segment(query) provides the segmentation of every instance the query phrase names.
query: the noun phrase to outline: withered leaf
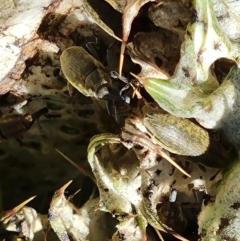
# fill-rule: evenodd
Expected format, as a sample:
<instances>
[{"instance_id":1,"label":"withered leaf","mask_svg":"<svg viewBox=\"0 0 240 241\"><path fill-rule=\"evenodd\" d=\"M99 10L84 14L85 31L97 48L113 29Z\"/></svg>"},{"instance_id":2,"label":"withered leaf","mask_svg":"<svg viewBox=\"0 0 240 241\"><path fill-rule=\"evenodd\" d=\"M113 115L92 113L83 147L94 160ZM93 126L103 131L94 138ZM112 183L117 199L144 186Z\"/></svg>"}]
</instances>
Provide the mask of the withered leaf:
<instances>
[{"instance_id":1,"label":"withered leaf","mask_svg":"<svg viewBox=\"0 0 240 241\"><path fill-rule=\"evenodd\" d=\"M127 3L127 4L123 12L123 18L122 22L123 26L123 37L122 42L120 59L119 70L120 75L121 75L123 62L123 57L127 41L131 30L131 26L134 19L137 15L141 7L147 3L151 1L152 2L156 0L128 0Z\"/></svg>"},{"instance_id":2,"label":"withered leaf","mask_svg":"<svg viewBox=\"0 0 240 241\"><path fill-rule=\"evenodd\" d=\"M127 0L104 0L107 2L116 10L117 10L117 11L122 13L123 12L127 2Z\"/></svg>"}]
</instances>

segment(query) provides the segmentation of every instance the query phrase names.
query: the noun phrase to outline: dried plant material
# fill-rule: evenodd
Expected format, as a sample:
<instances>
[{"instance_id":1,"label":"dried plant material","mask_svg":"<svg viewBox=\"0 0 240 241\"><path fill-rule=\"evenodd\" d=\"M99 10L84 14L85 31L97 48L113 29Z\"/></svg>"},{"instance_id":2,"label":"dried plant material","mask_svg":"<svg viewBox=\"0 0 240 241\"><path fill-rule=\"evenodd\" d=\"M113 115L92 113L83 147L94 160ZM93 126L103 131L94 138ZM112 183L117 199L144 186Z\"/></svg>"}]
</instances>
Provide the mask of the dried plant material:
<instances>
[{"instance_id":1,"label":"dried plant material","mask_svg":"<svg viewBox=\"0 0 240 241\"><path fill-rule=\"evenodd\" d=\"M68 235L70 234L73 239L76 240L86 240L86 236L87 236L89 231L88 228L88 220L84 220L78 213L78 209L71 203L65 198L64 194L65 190L67 187L73 181L70 181L58 190L55 193L52 200L48 214L49 214L49 221L51 226L61 241L63 241L70 240Z\"/></svg>"},{"instance_id":2,"label":"dried plant material","mask_svg":"<svg viewBox=\"0 0 240 241\"><path fill-rule=\"evenodd\" d=\"M131 26L134 19L136 17L140 10L142 6L149 2L152 2L156 0L128 0L127 4L125 7L123 14L123 42L126 44L129 35L131 30Z\"/></svg>"},{"instance_id":3,"label":"dried plant material","mask_svg":"<svg viewBox=\"0 0 240 241\"><path fill-rule=\"evenodd\" d=\"M79 210L80 215L81 214L82 218L87 220L89 221L88 225L89 229L89 233L87 237L87 239L92 241L107 240L111 238L113 234L116 230L117 220L110 214L109 213L98 210L99 198L94 198L96 199L91 199L86 202Z\"/></svg>"},{"instance_id":4,"label":"dried plant material","mask_svg":"<svg viewBox=\"0 0 240 241\"><path fill-rule=\"evenodd\" d=\"M143 124L142 124L140 119L136 118L130 118L128 119L127 119L124 127L122 133L122 142L127 148L134 147L134 145L139 145L145 148L143 152L143 156L145 153L149 153L152 151L156 153L161 156L174 166L181 172L185 175L189 177L191 176L181 167L168 155L166 153L155 141L150 138L147 137L147 131ZM144 162L143 164L142 162L141 167L145 166ZM129 141L131 141L131 143L129 146ZM142 161L142 158L139 159ZM145 129L144 131L142 130Z\"/></svg>"},{"instance_id":5,"label":"dried plant material","mask_svg":"<svg viewBox=\"0 0 240 241\"><path fill-rule=\"evenodd\" d=\"M171 76L173 74L180 57L180 45L181 43L178 35L164 30L156 32L142 33L137 33L134 37L133 43L135 54L138 58L143 59L145 63L152 63L153 67L156 67L167 73Z\"/></svg>"},{"instance_id":6,"label":"dried plant material","mask_svg":"<svg viewBox=\"0 0 240 241\"><path fill-rule=\"evenodd\" d=\"M38 3L33 2L28 0L22 1L15 6L10 8L3 4L9 2L4 0L1 6L1 12L5 11L2 8L6 7L6 15L1 16L0 25L1 30L2 28L2 34L0 40L0 54L1 58L0 65L0 72L1 88L0 95L4 94L9 91L14 84L16 80L20 79L21 75L25 68L25 60L32 57L36 52L37 47L42 44L42 40L34 38L38 28L46 14L56 9L60 2L56 0L48 0L44 2Z\"/></svg>"},{"instance_id":7,"label":"dried plant material","mask_svg":"<svg viewBox=\"0 0 240 241\"><path fill-rule=\"evenodd\" d=\"M28 203L36 197L37 196L32 196L34 197L31 197L20 204L11 210L7 211L2 214L1 215L1 219L0 221L3 221L4 224L8 223L11 218L15 215Z\"/></svg>"},{"instance_id":8,"label":"dried plant material","mask_svg":"<svg viewBox=\"0 0 240 241\"><path fill-rule=\"evenodd\" d=\"M123 162L119 161L119 151L112 149L114 150L112 154L107 147L103 148L105 146L111 144L121 144L120 138L116 136L108 134L102 134L91 139L88 149L88 160L90 164L98 184L99 189L100 193L100 201L99 208L103 211L108 211L112 213L116 212L129 214L132 213L132 205L138 205L141 199L141 198L137 192L137 188L139 187L139 177L137 177L138 171L137 169L138 161L134 156L133 153L125 153L126 157L129 155L133 155L130 163ZM96 152L101 149L100 156L96 155ZM109 162L109 159L112 159L112 162ZM131 202L128 201L130 198ZM133 165L132 167L131 162Z\"/></svg>"},{"instance_id":9,"label":"dried plant material","mask_svg":"<svg viewBox=\"0 0 240 241\"><path fill-rule=\"evenodd\" d=\"M41 215L29 207L22 207L17 211L13 209L7 214L4 225L7 230L18 232L26 239L43 241L59 239L50 237L55 232L50 228L51 224L61 240L87 240L91 241L108 240L140 240L158 241L158 236L150 235L146 229L147 225L171 234L181 240L186 240L185 235L186 225L197 224L197 216L201 209L201 204L206 205L206 211L199 222L200 235L202 239L220 235L222 239L234 239L235 227L237 222L238 206L232 182L237 186L237 174L233 172L234 176L226 174L221 184L222 176L225 172L210 167L224 168L237 157L227 155L235 151L231 144L226 148L222 144L222 136L217 137L215 144L195 160L190 156L178 156L178 149L183 149L182 138L186 147L190 147L190 153L199 152L199 148L193 145L194 141L188 139L176 120L177 116L170 116L175 120L167 128L167 134L173 126L182 132L174 134L175 139L160 136L159 131L165 127L158 118L148 119L149 115L142 116L141 110L132 108L140 105L144 99L153 101L144 90L139 93L140 83L134 80L124 82L133 87L140 100L135 99L130 103L128 111L120 121L126 121L123 131L104 111L98 98L94 109L91 98L86 98L79 93L69 97L67 90L67 84L60 70L59 56L67 48L74 45L83 45L97 37L104 52L112 41L112 37L103 34L93 22L97 23L120 39L122 35L121 14L125 5L124 1L116 2L93 1L96 5L82 7L82 1L62 0L49 2L35 9L35 5L29 4L27 0L4 2L0 4L3 26L11 20L14 24L3 29L4 48L9 48L15 56L20 56L19 61L11 60L5 70L15 61L16 65L14 71L1 82L1 94L10 89L12 93L1 96L1 112L5 115L12 112L22 115L33 112L47 106L50 112L40 118L40 127L36 124L17 142L11 140L1 143L0 150L3 204L8 200L8 205L35 189L40 198L33 204L40 210L47 210L50 199L48 194L57 188L60 176L63 183L79 174L77 170L67 169L70 165L63 160L55 150L57 148L81 163L83 173L87 174L86 149L90 138L94 136L88 148L88 157L98 189L80 209L71 203L72 197L66 198L63 191L69 183L56 192L50 208L50 225L47 215ZM166 0L153 5L148 12L156 25L171 29L171 33L151 25L152 29L144 29L140 25L133 44L129 44L129 52L134 61L140 64L142 68L139 81L144 83L147 90L164 109L178 116L195 117L207 127L221 126L228 133L235 144L240 148L239 121L239 52L239 1L192 1L184 0L179 2ZM130 1L130 9L136 2L134 14L128 9L129 32L132 20L138 12L142 2ZM36 23L27 17L28 24L19 29L19 17L23 12L25 17L34 11ZM189 174L190 178L180 172L160 156L164 150L165 155ZM27 39L12 37L6 39L6 32L20 36L23 32ZM118 28L101 25L101 21L105 23L105 18ZM130 65L124 74L139 71ZM98 5L108 11L102 15L98 14ZM116 84L117 93L129 93ZM117 9L118 21L115 21L114 10L110 5ZM193 15L187 28L190 8ZM97 135L106 132L118 133L118 136L111 134ZM184 33L186 38L181 48L179 38L182 42ZM174 201L172 196L176 190L178 194ZM230 63L227 68L222 58ZM114 55L119 56L119 52L113 49ZM153 15L158 12L162 13L157 18ZM116 112L121 112L122 108L117 106ZM13 171L14 175L3 175ZM197 131L196 141L200 139ZM5 182L12 186L6 188ZM220 67L216 61L224 64ZM104 58L102 65L107 65ZM170 124L170 117L165 121ZM192 233L198 234L196 228ZM96 93L101 85L97 85ZM202 200L204 193L207 198ZM169 147L169 142L175 142ZM127 145L128 151L122 144ZM163 145L163 140L168 142Z\"/></svg>"},{"instance_id":10,"label":"dried plant material","mask_svg":"<svg viewBox=\"0 0 240 241\"><path fill-rule=\"evenodd\" d=\"M131 26L134 19L137 15L140 10L140 8L144 5L149 2L156 1L154 0L128 0L123 12L123 20L122 24L123 28L123 34L121 50L119 64L119 73L121 76L122 72L122 68L124 60L124 54L129 35L131 30Z\"/></svg>"},{"instance_id":11,"label":"dried plant material","mask_svg":"<svg viewBox=\"0 0 240 241\"><path fill-rule=\"evenodd\" d=\"M121 13L123 12L125 7L127 3L127 0L104 0L107 2L116 10Z\"/></svg>"},{"instance_id":12,"label":"dried plant material","mask_svg":"<svg viewBox=\"0 0 240 241\"><path fill-rule=\"evenodd\" d=\"M186 7L186 5L184 5L183 1L174 0L174 1L170 0L172 1L167 0L169 1L163 1L160 5L156 6L154 5L149 8L148 17L152 20L155 25L162 28L167 29L182 35L185 34L186 28L189 23L191 20L192 14L191 9Z\"/></svg>"},{"instance_id":13,"label":"dried plant material","mask_svg":"<svg viewBox=\"0 0 240 241\"><path fill-rule=\"evenodd\" d=\"M36 212L33 208L25 206L26 204L36 197L36 196L30 198L11 210L4 212L4 213L1 219L2 220L6 230L9 231L16 232L28 239L31 240L35 239L36 240L43 240L44 236L45 236L48 229L49 229L47 217L46 215L41 215Z\"/></svg>"},{"instance_id":14,"label":"dried plant material","mask_svg":"<svg viewBox=\"0 0 240 241\"><path fill-rule=\"evenodd\" d=\"M119 13L117 12L114 14L110 17L108 13L109 11L110 5L109 5L102 0L101 4L96 5L98 6L93 7L92 4L94 4L94 1L88 0L83 0L84 7L89 14L89 18L91 19L100 27L111 36L120 41L121 41L121 39L119 35L119 28L114 27L117 26L119 26L121 22ZM117 31L115 34L114 29L117 29Z\"/></svg>"},{"instance_id":15,"label":"dried plant material","mask_svg":"<svg viewBox=\"0 0 240 241\"><path fill-rule=\"evenodd\" d=\"M81 173L85 176L87 176L91 178L94 183L95 181L95 180L92 176L92 175L85 171L82 167L78 165L72 160L65 155L60 151L57 149L55 150L62 156L71 164L76 168L78 169L80 173Z\"/></svg>"},{"instance_id":16,"label":"dried plant material","mask_svg":"<svg viewBox=\"0 0 240 241\"><path fill-rule=\"evenodd\" d=\"M145 219L139 215L133 216L129 215L131 216L125 218L125 219L119 222L121 223L117 225L117 229L118 229L112 238L113 241L117 241L122 239L123 238L125 239L123 240L129 241L133 240L134 241L144 241L149 240L149 238L145 232L146 227L147 223Z\"/></svg>"},{"instance_id":17,"label":"dried plant material","mask_svg":"<svg viewBox=\"0 0 240 241\"><path fill-rule=\"evenodd\" d=\"M71 182L70 181L57 191L56 191L52 201L51 206L49 210L49 221L51 226L58 236L60 240L70 240L69 236L75 240L89 240L96 241L100 239L103 240L110 238L113 234L115 230L116 221L107 213L101 212L100 210L96 210L98 207L99 199L91 199L86 202L81 208L78 208L65 198L64 191Z\"/></svg>"},{"instance_id":18,"label":"dried plant material","mask_svg":"<svg viewBox=\"0 0 240 241\"><path fill-rule=\"evenodd\" d=\"M44 231L47 228L43 226L43 220L41 220L48 217L39 215L38 214L33 208L29 207L24 207L19 211L17 212L12 222L11 222L6 226L6 230L20 233L23 236L28 239L32 241L36 236L37 233L41 233L38 237L38 238L43 239L44 235Z\"/></svg>"},{"instance_id":19,"label":"dried plant material","mask_svg":"<svg viewBox=\"0 0 240 241\"><path fill-rule=\"evenodd\" d=\"M133 43L129 43L127 47L128 47L128 52L133 62L140 65L141 67L141 71L139 75L137 76L131 73L136 79L140 78L140 82L141 84L141 79L149 78L150 76L154 76L156 78L162 77L160 78L168 80L167 79L170 77L168 73L161 69L154 63L150 61L145 57L143 56L139 57L138 54L135 49Z\"/></svg>"},{"instance_id":20,"label":"dried plant material","mask_svg":"<svg viewBox=\"0 0 240 241\"><path fill-rule=\"evenodd\" d=\"M239 186L239 169L240 165L238 160L235 165L228 170L223 177L223 181L220 185L216 185L215 192L210 193L209 198L205 201L198 219L199 227L199 235L202 240L210 240L208 239L217 240L229 240L234 239L238 240L239 234L239 214L238 216L239 208L239 197L240 193Z\"/></svg>"},{"instance_id":21,"label":"dried plant material","mask_svg":"<svg viewBox=\"0 0 240 241\"><path fill-rule=\"evenodd\" d=\"M141 178L138 174L137 165L138 161L132 152L123 151L123 147L119 148L114 146L110 147L112 151L106 146L108 144L113 145L120 144L120 139L112 135L104 134L103 135L92 138L88 150L88 159L98 184L100 195L99 209L106 212L110 212L115 217L119 220L120 224L118 225L119 229L116 235L120 232L120 237L122 236L126 238L126 240L145 240L145 235L147 223L145 218L141 214L138 208L141 202L141 196L138 189L141 184ZM141 224L138 223L142 219ZM97 150L99 154L96 154ZM123 160L128 160L127 162Z\"/></svg>"},{"instance_id":22,"label":"dried plant material","mask_svg":"<svg viewBox=\"0 0 240 241\"><path fill-rule=\"evenodd\" d=\"M196 164L191 164L191 178L187 179L179 172L174 171L172 167L169 163L158 160L156 155L152 155L151 158L155 158L155 165L146 167L146 171L138 168L138 161L132 156L132 152L124 152L116 144L120 143L120 139L110 134L103 134L92 138L88 150L88 159L96 178L100 194L99 210L112 213L121 223L118 227L118 231L115 235L125 236L127 240L132 236L131 225L134 225L137 234L136 223L147 223L158 229L172 234L182 240L186 240L164 224L158 219L156 206L159 201L163 201L165 196L169 194L169 190L174 186L178 190L185 193L178 202L186 200L195 203L195 197L192 192L190 188L186 197L186 187L191 184L192 188L202 191L194 184L199 175L205 180L209 180L210 176L214 175L217 171L213 169L208 169L206 173L201 172ZM143 161L141 155L142 148L135 148L134 151L140 162ZM139 229L141 238L145 239L146 232L145 225ZM218 181L221 175L211 183L207 182L206 185L212 185ZM146 155L150 158L151 150ZM132 139L127 138L130 144ZM138 217L142 222L137 221ZM204 191L209 187L205 187ZM147 164L147 158L145 156Z\"/></svg>"},{"instance_id":23,"label":"dried plant material","mask_svg":"<svg viewBox=\"0 0 240 241\"><path fill-rule=\"evenodd\" d=\"M231 41L235 42L239 42L240 34L238 30L240 26L240 20L239 22L240 17L238 13L239 13L240 8L239 3L238 1L225 0L221 0L219 1L212 1L214 11L218 20L219 26L221 30Z\"/></svg>"},{"instance_id":24,"label":"dried plant material","mask_svg":"<svg viewBox=\"0 0 240 241\"><path fill-rule=\"evenodd\" d=\"M237 62L237 55L238 51L236 47L224 34L220 34L217 20L210 2L204 3L197 0L196 5L197 18L194 23L188 26L186 37L181 50L182 56L173 76L167 80L161 79L143 79L142 82L146 89L160 106L167 111L175 115L185 117L193 117L198 119L204 127L212 128L218 126L222 117L230 111L232 100L226 106L225 95L228 91L228 100L234 99L233 85L227 81L220 87L216 79L209 70L210 66L216 59L223 58L231 59ZM219 103L224 103L220 109ZM216 43L221 43L218 48Z\"/></svg>"}]
</instances>

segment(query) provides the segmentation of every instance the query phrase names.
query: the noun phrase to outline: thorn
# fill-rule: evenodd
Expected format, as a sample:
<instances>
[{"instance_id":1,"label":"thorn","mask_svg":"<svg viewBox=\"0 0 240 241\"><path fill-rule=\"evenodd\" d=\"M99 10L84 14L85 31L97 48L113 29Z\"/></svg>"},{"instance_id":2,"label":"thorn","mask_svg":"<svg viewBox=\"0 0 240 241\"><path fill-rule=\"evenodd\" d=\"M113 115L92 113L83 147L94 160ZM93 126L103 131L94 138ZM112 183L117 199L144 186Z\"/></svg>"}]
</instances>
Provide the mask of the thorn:
<instances>
[{"instance_id":1,"label":"thorn","mask_svg":"<svg viewBox=\"0 0 240 241\"><path fill-rule=\"evenodd\" d=\"M140 82L141 82L141 78L133 73L131 71L130 74Z\"/></svg>"},{"instance_id":2,"label":"thorn","mask_svg":"<svg viewBox=\"0 0 240 241\"><path fill-rule=\"evenodd\" d=\"M156 8L162 5L163 3L164 2L159 2L153 7Z\"/></svg>"},{"instance_id":3,"label":"thorn","mask_svg":"<svg viewBox=\"0 0 240 241\"><path fill-rule=\"evenodd\" d=\"M161 241L165 241L164 240L159 230L155 228L154 229L158 236Z\"/></svg>"},{"instance_id":4,"label":"thorn","mask_svg":"<svg viewBox=\"0 0 240 241\"><path fill-rule=\"evenodd\" d=\"M82 190L80 189L79 188L76 192L68 197L67 200L70 201Z\"/></svg>"},{"instance_id":5,"label":"thorn","mask_svg":"<svg viewBox=\"0 0 240 241\"><path fill-rule=\"evenodd\" d=\"M134 91L133 90L133 94L132 98L136 95L138 99L142 99L143 98L140 93L139 91L139 87L137 87L133 86L130 82L130 84ZM140 82L141 78L140 77L131 72L129 73L141 83L141 80Z\"/></svg>"},{"instance_id":6,"label":"thorn","mask_svg":"<svg viewBox=\"0 0 240 241\"><path fill-rule=\"evenodd\" d=\"M160 155L169 162L180 171L185 175L189 177L191 177L183 168L178 165L175 161L159 148L157 148L157 151L159 155Z\"/></svg>"},{"instance_id":7,"label":"thorn","mask_svg":"<svg viewBox=\"0 0 240 241\"><path fill-rule=\"evenodd\" d=\"M187 239L175 232L170 234L174 235L173 236L182 241L189 241L191 240Z\"/></svg>"},{"instance_id":8,"label":"thorn","mask_svg":"<svg viewBox=\"0 0 240 241\"><path fill-rule=\"evenodd\" d=\"M72 180L70 180L70 181L60 188L58 191L59 194L64 194L64 193L66 189L72 182Z\"/></svg>"},{"instance_id":9,"label":"thorn","mask_svg":"<svg viewBox=\"0 0 240 241\"><path fill-rule=\"evenodd\" d=\"M142 99L143 98L141 94L140 95L139 87L134 87L130 82L130 84L133 89L133 93L132 98L136 97L135 96L135 94L138 99Z\"/></svg>"},{"instance_id":10,"label":"thorn","mask_svg":"<svg viewBox=\"0 0 240 241\"><path fill-rule=\"evenodd\" d=\"M81 172L84 176L88 176L85 170L78 165L65 155L60 151L59 150L55 148L56 151L69 162Z\"/></svg>"},{"instance_id":11,"label":"thorn","mask_svg":"<svg viewBox=\"0 0 240 241\"><path fill-rule=\"evenodd\" d=\"M5 215L2 216L0 221L3 221L4 224L8 223L9 221L12 217L12 216L16 215L18 211L20 211L23 207L37 196L36 194L35 196L31 197L23 202L17 206L15 207L11 210L5 212Z\"/></svg>"},{"instance_id":12,"label":"thorn","mask_svg":"<svg viewBox=\"0 0 240 241\"><path fill-rule=\"evenodd\" d=\"M126 42L124 41L122 41L120 53L119 66L119 75L121 76L122 75L122 71L124 59L124 54L126 46Z\"/></svg>"}]
</instances>

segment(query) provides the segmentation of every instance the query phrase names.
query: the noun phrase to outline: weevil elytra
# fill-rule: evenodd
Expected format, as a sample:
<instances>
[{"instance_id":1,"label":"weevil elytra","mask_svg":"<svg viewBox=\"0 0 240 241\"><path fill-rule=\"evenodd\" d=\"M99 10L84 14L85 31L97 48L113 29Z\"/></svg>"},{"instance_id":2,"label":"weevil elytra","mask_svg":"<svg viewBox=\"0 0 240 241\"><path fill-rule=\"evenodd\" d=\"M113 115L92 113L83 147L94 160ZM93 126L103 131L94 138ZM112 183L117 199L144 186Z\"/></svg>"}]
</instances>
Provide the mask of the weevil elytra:
<instances>
[{"instance_id":1,"label":"weevil elytra","mask_svg":"<svg viewBox=\"0 0 240 241\"><path fill-rule=\"evenodd\" d=\"M23 115L19 114L10 114L0 119L0 140L6 139L18 136L24 132L29 130L37 119L48 112L48 109L49 108L45 107L31 114L27 114Z\"/></svg>"},{"instance_id":2,"label":"weevil elytra","mask_svg":"<svg viewBox=\"0 0 240 241\"><path fill-rule=\"evenodd\" d=\"M199 156L203 154L207 150L210 143L210 138L208 132L199 126L187 119L174 116L169 114L165 114L157 112L150 112L143 118L143 124L157 140L163 148L175 154L189 156Z\"/></svg>"}]
</instances>

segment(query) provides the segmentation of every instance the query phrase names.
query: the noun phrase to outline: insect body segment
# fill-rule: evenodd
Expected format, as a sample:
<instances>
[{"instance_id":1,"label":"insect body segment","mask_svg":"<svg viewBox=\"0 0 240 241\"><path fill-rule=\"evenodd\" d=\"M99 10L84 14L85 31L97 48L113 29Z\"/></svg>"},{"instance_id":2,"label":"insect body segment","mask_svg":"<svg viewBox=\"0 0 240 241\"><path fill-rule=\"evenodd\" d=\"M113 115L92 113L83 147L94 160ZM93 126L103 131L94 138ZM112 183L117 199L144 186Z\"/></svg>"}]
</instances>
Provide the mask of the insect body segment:
<instances>
[{"instance_id":1,"label":"insect body segment","mask_svg":"<svg viewBox=\"0 0 240 241\"><path fill-rule=\"evenodd\" d=\"M169 114L165 114L157 112L150 112L145 116L143 121L144 125L157 140L162 147L171 152L179 155L194 156L199 156L203 154L207 150L210 143L210 140L208 132L192 122L187 119L177 117Z\"/></svg>"},{"instance_id":2,"label":"insect body segment","mask_svg":"<svg viewBox=\"0 0 240 241\"><path fill-rule=\"evenodd\" d=\"M0 139L7 139L12 137L16 137L24 132L29 130L37 119L48 112L48 108L45 107L37 111L32 114L27 114L23 115L17 114L11 114L4 117L0 119Z\"/></svg>"}]
</instances>

